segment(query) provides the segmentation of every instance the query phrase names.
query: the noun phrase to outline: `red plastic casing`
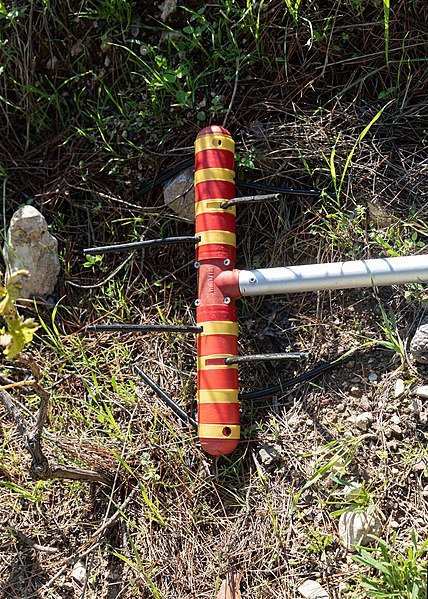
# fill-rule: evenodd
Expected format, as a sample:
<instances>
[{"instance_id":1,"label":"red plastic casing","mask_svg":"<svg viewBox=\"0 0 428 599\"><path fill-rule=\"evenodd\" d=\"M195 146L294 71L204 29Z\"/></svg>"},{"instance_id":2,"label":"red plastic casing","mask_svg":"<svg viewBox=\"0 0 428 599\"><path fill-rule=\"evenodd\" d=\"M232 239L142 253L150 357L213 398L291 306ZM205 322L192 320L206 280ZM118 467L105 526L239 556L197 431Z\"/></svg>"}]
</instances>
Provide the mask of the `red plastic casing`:
<instances>
[{"instance_id":1,"label":"red plastic casing","mask_svg":"<svg viewBox=\"0 0 428 599\"><path fill-rule=\"evenodd\" d=\"M227 295L227 289L238 286L234 274L236 255L235 222L235 208L220 208L221 202L235 197L234 170L234 143L230 134L226 129L218 126L204 128L198 135L195 144L195 190L196 234L202 238L196 247L196 264L198 271L197 323L204 328L197 340L198 400L198 428L201 445L206 452L216 456L229 454L236 448L240 437L238 391L238 371L236 365L225 365L226 357L236 356L238 352L237 315L234 298ZM226 287L218 284L223 278L227 281Z\"/></svg>"}]
</instances>

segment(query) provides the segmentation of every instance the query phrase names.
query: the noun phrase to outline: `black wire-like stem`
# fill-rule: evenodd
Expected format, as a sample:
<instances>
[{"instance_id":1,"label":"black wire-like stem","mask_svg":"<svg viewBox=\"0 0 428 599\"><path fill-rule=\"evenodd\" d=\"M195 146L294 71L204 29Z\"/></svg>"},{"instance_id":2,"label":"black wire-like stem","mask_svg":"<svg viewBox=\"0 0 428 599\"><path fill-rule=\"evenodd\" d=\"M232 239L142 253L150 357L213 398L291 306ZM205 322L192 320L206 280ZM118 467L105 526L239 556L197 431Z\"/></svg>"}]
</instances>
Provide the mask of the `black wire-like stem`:
<instances>
[{"instance_id":1,"label":"black wire-like stem","mask_svg":"<svg viewBox=\"0 0 428 599\"><path fill-rule=\"evenodd\" d=\"M282 194L277 193L273 194L269 194L250 196L245 196L224 201L220 204L220 208L224 209L238 204L250 203L263 202L277 201L281 199Z\"/></svg>"},{"instance_id":2,"label":"black wire-like stem","mask_svg":"<svg viewBox=\"0 0 428 599\"><path fill-rule=\"evenodd\" d=\"M183 410L147 375L141 370L138 366L134 365L134 369L137 373L146 383L170 408L179 418L185 422L188 422L193 428L197 429L198 425L196 421Z\"/></svg>"},{"instance_id":3,"label":"black wire-like stem","mask_svg":"<svg viewBox=\"0 0 428 599\"><path fill-rule=\"evenodd\" d=\"M242 356L236 356L225 359L225 364L228 365L244 363L249 363L267 361L278 361L290 359L296 359L307 358L309 354L306 352L288 352L284 353L258 354Z\"/></svg>"},{"instance_id":4,"label":"black wire-like stem","mask_svg":"<svg viewBox=\"0 0 428 599\"><path fill-rule=\"evenodd\" d=\"M189 333L200 333L204 330L201 326L185 325L149 325L127 324L97 324L93 325L86 326L86 331L91 332L110 332L108 331L116 332L166 332Z\"/></svg>"},{"instance_id":5,"label":"black wire-like stem","mask_svg":"<svg viewBox=\"0 0 428 599\"><path fill-rule=\"evenodd\" d=\"M248 400L257 399L273 395L293 386L312 379L337 366L343 363L349 356L349 352L347 352L342 356L340 356L330 362L323 363L309 371L303 373L290 379L283 381L276 385L268 388L257 391L246 393L242 393L238 395L240 400Z\"/></svg>"},{"instance_id":6,"label":"black wire-like stem","mask_svg":"<svg viewBox=\"0 0 428 599\"><path fill-rule=\"evenodd\" d=\"M248 188L259 189L271 192L275 192L282 193L290 195L302 195L319 197L322 192L318 190L310 189L296 189L284 187L278 187L264 184L256 182L248 182L239 180L235 180L235 185L239 187Z\"/></svg>"},{"instance_id":7,"label":"black wire-like stem","mask_svg":"<svg viewBox=\"0 0 428 599\"><path fill-rule=\"evenodd\" d=\"M83 250L83 254L96 254L121 251L128 251L141 248L156 246L176 244L187 243L196 243L200 241L200 236L182 236L180 237L161 238L159 239L147 240L122 244L115 244L115 245L87 248Z\"/></svg>"},{"instance_id":8,"label":"black wire-like stem","mask_svg":"<svg viewBox=\"0 0 428 599\"><path fill-rule=\"evenodd\" d=\"M321 195L321 191L312 189L294 189L286 187L280 187L272 186L260 183L236 180L234 184L238 187L260 189L266 191L284 193L291 195L306 195L318 197ZM184 170L189 167L194 165L194 158L190 158L176 166L170 169L154 180L145 184L131 199L132 202L136 201L146 193L152 190L158 185L171 178L176 174Z\"/></svg>"}]
</instances>

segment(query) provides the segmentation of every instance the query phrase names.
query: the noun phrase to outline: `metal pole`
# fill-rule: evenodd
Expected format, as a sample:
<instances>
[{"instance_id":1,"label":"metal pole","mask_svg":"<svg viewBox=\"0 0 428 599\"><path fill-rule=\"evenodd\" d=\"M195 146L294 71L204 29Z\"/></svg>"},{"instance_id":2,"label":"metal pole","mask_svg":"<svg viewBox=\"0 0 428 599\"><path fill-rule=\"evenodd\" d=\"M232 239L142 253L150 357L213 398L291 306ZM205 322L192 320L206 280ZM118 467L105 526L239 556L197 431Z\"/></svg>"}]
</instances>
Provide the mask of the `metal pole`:
<instances>
[{"instance_id":1,"label":"metal pole","mask_svg":"<svg viewBox=\"0 0 428 599\"><path fill-rule=\"evenodd\" d=\"M423 254L418 256L397 257L344 262L250 270L239 270L239 288L242 296L251 296L325 290L355 288L412 283L428 283L428 256Z\"/></svg>"},{"instance_id":2,"label":"metal pole","mask_svg":"<svg viewBox=\"0 0 428 599\"><path fill-rule=\"evenodd\" d=\"M196 243L200 241L200 236L180 236L182 237L177 237L154 239L128 243L86 248L82 251L86 255L99 254L111 252L126 251L130 251L142 248L157 246L187 243Z\"/></svg>"},{"instance_id":3,"label":"metal pole","mask_svg":"<svg viewBox=\"0 0 428 599\"><path fill-rule=\"evenodd\" d=\"M121 324L97 324L93 325L86 326L86 331L91 332L140 332L144 333L155 332L166 332L170 333L174 332L181 333L200 333L204 330L202 327L187 325L155 325Z\"/></svg>"}]
</instances>

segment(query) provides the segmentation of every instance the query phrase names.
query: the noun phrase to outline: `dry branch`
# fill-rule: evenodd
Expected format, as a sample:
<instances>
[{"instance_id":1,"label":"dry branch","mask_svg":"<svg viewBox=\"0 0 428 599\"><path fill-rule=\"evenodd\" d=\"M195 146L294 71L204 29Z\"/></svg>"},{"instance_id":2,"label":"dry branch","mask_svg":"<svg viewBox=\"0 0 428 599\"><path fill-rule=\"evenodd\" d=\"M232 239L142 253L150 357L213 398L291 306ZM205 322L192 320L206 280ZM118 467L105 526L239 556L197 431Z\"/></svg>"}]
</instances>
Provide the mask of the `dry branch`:
<instances>
[{"instance_id":1,"label":"dry branch","mask_svg":"<svg viewBox=\"0 0 428 599\"><path fill-rule=\"evenodd\" d=\"M68 465L60 465L53 461L49 461L43 452L41 445L41 437L48 409L49 401L49 394L41 387L39 383L34 383L34 387L40 398L40 406L37 415L35 424L30 426L17 406L12 396L4 389L0 389L0 399L6 409L14 421L23 440L25 449L30 453L32 460L30 468L30 475L35 480L48 480L57 478L90 482L107 483L111 482L109 477L105 474Z\"/></svg>"}]
</instances>

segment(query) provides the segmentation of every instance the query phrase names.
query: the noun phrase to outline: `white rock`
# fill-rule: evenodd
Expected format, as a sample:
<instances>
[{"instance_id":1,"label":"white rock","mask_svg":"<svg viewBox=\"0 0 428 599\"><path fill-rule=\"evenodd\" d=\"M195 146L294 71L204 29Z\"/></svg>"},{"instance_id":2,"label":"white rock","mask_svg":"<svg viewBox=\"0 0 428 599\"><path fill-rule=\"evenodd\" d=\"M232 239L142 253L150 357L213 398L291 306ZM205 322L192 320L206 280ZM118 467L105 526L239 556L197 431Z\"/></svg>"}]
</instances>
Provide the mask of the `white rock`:
<instances>
[{"instance_id":1,"label":"white rock","mask_svg":"<svg viewBox=\"0 0 428 599\"><path fill-rule=\"evenodd\" d=\"M428 364L428 319L426 316L418 327L414 336L411 341L410 346L410 353L413 359L417 362L424 364Z\"/></svg>"},{"instance_id":2,"label":"white rock","mask_svg":"<svg viewBox=\"0 0 428 599\"><path fill-rule=\"evenodd\" d=\"M372 534L378 536L382 529L382 523L379 517L375 513L369 514L366 512L358 512L354 510L347 510L341 514L339 521L339 534L342 545L350 551L354 551L356 546L363 546L367 545L372 541L368 536Z\"/></svg>"},{"instance_id":3,"label":"white rock","mask_svg":"<svg viewBox=\"0 0 428 599\"><path fill-rule=\"evenodd\" d=\"M419 397L426 399L428 398L428 386L418 386L415 390L415 394Z\"/></svg>"},{"instance_id":4,"label":"white rock","mask_svg":"<svg viewBox=\"0 0 428 599\"><path fill-rule=\"evenodd\" d=\"M85 581L86 577L86 570L85 566L82 561L77 561L74 565L72 571L72 578L81 585L83 585Z\"/></svg>"},{"instance_id":5,"label":"white rock","mask_svg":"<svg viewBox=\"0 0 428 599\"><path fill-rule=\"evenodd\" d=\"M3 249L4 258L6 265L6 281L13 272L22 269L29 271L30 276L22 279L22 287L20 293L20 298L28 298L33 296L46 297L53 293L60 270L60 265L58 255L58 244L56 238L49 233L46 221L42 214L35 207L27 205L17 210L12 217L7 236L7 242Z\"/></svg>"},{"instance_id":6,"label":"white rock","mask_svg":"<svg viewBox=\"0 0 428 599\"><path fill-rule=\"evenodd\" d=\"M304 583L298 587L298 591L307 599L329 599L329 596L326 590L316 581L312 580L309 580Z\"/></svg>"},{"instance_id":7,"label":"white rock","mask_svg":"<svg viewBox=\"0 0 428 599\"><path fill-rule=\"evenodd\" d=\"M400 396L404 394L405 390L405 385L403 380L399 378L400 379L397 379L395 383L394 394L395 398L399 398Z\"/></svg>"},{"instance_id":8,"label":"white rock","mask_svg":"<svg viewBox=\"0 0 428 599\"><path fill-rule=\"evenodd\" d=\"M179 173L178 175L166 182L163 188L164 194L164 203L168 206L178 215L188 220L193 221L195 220L195 205L194 182L194 171L192 167Z\"/></svg>"}]
</instances>

